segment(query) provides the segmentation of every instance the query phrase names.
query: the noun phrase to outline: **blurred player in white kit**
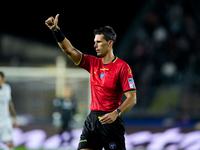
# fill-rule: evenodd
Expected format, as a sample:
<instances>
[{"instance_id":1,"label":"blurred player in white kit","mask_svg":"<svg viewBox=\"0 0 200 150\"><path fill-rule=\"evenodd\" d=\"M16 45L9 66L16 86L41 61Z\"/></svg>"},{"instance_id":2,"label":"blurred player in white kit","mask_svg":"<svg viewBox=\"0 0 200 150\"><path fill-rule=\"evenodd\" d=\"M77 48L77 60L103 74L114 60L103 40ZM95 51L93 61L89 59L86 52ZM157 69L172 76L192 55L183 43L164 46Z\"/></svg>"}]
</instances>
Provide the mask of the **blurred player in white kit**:
<instances>
[{"instance_id":1,"label":"blurred player in white kit","mask_svg":"<svg viewBox=\"0 0 200 150\"><path fill-rule=\"evenodd\" d=\"M18 125L16 117L15 109L13 104L11 100L11 89L9 84L5 83L5 78L4 73L0 71L0 141L6 144L8 146L4 149L7 150L12 150L13 148L13 141L12 143L13 137L12 133L13 127L18 127ZM13 118L13 120L11 119ZM12 115L12 118L11 117Z\"/></svg>"}]
</instances>

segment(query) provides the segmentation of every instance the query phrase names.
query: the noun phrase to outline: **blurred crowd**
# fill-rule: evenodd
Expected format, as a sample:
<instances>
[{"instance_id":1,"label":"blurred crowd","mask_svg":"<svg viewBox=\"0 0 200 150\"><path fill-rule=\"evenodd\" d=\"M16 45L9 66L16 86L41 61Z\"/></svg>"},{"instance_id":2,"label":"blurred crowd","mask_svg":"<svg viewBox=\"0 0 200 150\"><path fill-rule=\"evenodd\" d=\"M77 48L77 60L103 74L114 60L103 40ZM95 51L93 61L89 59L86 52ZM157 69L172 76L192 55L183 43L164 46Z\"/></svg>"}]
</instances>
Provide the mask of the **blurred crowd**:
<instances>
[{"instance_id":1,"label":"blurred crowd","mask_svg":"<svg viewBox=\"0 0 200 150\"><path fill-rule=\"evenodd\" d=\"M199 67L200 63L200 38L199 34L200 28L200 2L195 0L191 1L187 0L164 0L160 1L155 1L155 5L151 12L148 12L140 23L132 37L133 42L130 54L126 60L132 68L138 91L138 96L140 98L136 107L143 108L150 108L155 100L155 95L160 87L166 87L164 88L168 93L169 88L176 86L178 90L178 97L176 101L173 105L176 109L174 111L180 114L172 114L174 115L181 116L186 119L186 114L193 118L198 118L200 107L200 71ZM170 106L167 111L172 112ZM154 100L152 100L153 96Z\"/></svg>"}]
</instances>

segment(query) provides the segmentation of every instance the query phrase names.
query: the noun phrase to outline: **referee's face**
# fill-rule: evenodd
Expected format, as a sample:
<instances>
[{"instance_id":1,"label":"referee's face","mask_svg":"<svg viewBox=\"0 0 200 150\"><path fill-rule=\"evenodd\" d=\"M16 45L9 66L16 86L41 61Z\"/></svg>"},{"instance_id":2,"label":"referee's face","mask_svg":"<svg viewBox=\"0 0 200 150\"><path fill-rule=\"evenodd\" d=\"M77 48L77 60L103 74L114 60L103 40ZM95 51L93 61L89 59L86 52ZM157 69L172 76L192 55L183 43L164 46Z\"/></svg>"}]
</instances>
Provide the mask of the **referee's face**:
<instances>
[{"instance_id":1,"label":"referee's face","mask_svg":"<svg viewBox=\"0 0 200 150\"><path fill-rule=\"evenodd\" d=\"M102 34L96 34L95 36L94 43L95 41L94 47L96 50L97 56L102 58L102 57L106 56L109 51L109 47L110 47L108 42L104 39L104 35Z\"/></svg>"}]
</instances>

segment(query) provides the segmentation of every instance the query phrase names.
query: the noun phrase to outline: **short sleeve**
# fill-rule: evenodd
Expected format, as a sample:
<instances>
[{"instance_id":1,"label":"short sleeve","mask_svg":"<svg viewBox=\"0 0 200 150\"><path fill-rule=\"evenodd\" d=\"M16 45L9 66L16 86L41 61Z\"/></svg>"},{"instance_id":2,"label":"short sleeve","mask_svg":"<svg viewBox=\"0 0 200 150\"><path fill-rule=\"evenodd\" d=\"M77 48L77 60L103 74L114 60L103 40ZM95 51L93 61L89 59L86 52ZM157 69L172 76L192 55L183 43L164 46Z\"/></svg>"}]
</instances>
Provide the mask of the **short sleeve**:
<instances>
[{"instance_id":1,"label":"short sleeve","mask_svg":"<svg viewBox=\"0 0 200 150\"><path fill-rule=\"evenodd\" d=\"M124 64L121 69L120 76L120 80L122 88L124 92L125 93L129 91L136 91L136 88L132 73L132 71L129 65L128 64Z\"/></svg>"},{"instance_id":2,"label":"short sleeve","mask_svg":"<svg viewBox=\"0 0 200 150\"><path fill-rule=\"evenodd\" d=\"M4 91L6 95L6 97L5 97L7 101L11 101L12 100L11 93L11 88L9 84L4 84Z\"/></svg>"},{"instance_id":3,"label":"short sleeve","mask_svg":"<svg viewBox=\"0 0 200 150\"><path fill-rule=\"evenodd\" d=\"M11 88L12 87L8 86L8 97L10 102L12 99L11 92Z\"/></svg>"}]
</instances>

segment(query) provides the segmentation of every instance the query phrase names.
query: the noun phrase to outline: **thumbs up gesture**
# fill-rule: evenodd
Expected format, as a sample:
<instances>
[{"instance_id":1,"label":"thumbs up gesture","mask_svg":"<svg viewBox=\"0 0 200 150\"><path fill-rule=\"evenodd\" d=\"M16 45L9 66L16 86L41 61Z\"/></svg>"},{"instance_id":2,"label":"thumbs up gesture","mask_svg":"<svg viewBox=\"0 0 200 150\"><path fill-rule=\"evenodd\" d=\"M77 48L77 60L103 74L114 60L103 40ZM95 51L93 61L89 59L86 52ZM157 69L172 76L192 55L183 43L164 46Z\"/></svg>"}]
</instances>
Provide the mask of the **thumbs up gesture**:
<instances>
[{"instance_id":1,"label":"thumbs up gesture","mask_svg":"<svg viewBox=\"0 0 200 150\"><path fill-rule=\"evenodd\" d=\"M55 20L52 16L48 18L45 22L46 25L52 30L57 30L59 28L58 25L58 20L59 14L57 14L55 18Z\"/></svg>"}]
</instances>

